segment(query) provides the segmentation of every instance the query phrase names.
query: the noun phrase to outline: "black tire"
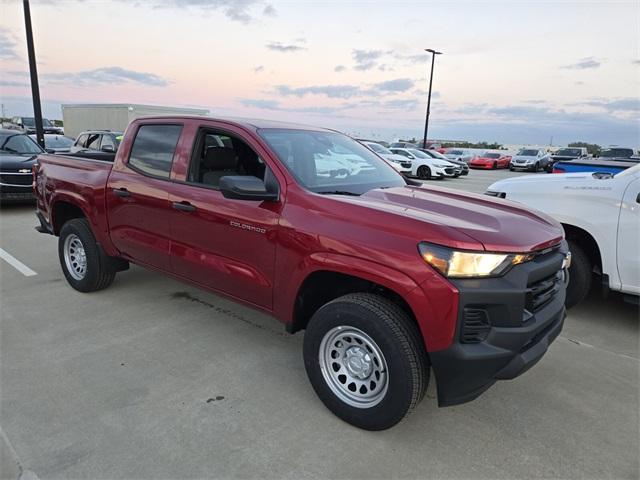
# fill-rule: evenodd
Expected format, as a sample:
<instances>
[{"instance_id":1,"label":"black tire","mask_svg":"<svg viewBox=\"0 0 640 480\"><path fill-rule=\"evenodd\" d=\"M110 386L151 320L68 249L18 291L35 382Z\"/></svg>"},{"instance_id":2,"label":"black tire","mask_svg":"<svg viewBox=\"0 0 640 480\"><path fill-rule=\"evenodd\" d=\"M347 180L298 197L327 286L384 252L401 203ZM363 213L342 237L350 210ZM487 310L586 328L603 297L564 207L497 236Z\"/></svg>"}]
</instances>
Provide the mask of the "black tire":
<instances>
[{"instance_id":1,"label":"black tire","mask_svg":"<svg viewBox=\"0 0 640 480\"><path fill-rule=\"evenodd\" d=\"M493 162L492 169L495 170L498 168L497 162Z\"/></svg>"},{"instance_id":2,"label":"black tire","mask_svg":"<svg viewBox=\"0 0 640 480\"><path fill-rule=\"evenodd\" d=\"M509 170L512 171L516 170L511 166L509 166Z\"/></svg>"},{"instance_id":3,"label":"black tire","mask_svg":"<svg viewBox=\"0 0 640 480\"><path fill-rule=\"evenodd\" d=\"M100 290L109 286L113 281L115 277L116 271L113 260L104 253L96 241L94 236L86 219L82 218L77 218L69 221L64 224L60 232L58 247L59 258L64 275L70 285L75 289L82 292L90 292ZM86 258L86 271L81 278L76 278L67 266L65 259L65 240L73 235L81 242Z\"/></svg>"},{"instance_id":4,"label":"black tire","mask_svg":"<svg viewBox=\"0 0 640 480\"><path fill-rule=\"evenodd\" d=\"M591 261L582 248L581 248L574 242L570 240L568 242L570 251L572 256L571 265L569 268L569 282L567 286L565 305L568 309L581 302L588 294L591 288L593 273L593 266Z\"/></svg>"},{"instance_id":5,"label":"black tire","mask_svg":"<svg viewBox=\"0 0 640 480\"><path fill-rule=\"evenodd\" d=\"M425 165L423 165L418 168L416 173L417 173L418 178L419 178L423 180L427 180L431 179L431 171L429 167Z\"/></svg>"},{"instance_id":6,"label":"black tire","mask_svg":"<svg viewBox=\"0 0 640 480\"><path fill-rule=\"evenodd\" d=\"M305 332L303 353L306 371L313 388L325 406L341 419L357 427L373 431L387 429L395 425L408 415L423 398L428 384L430 363L417 325L402 308L384 297L368 293L355 293L340 297L322 306L312 317ZM325 376L321 364L321 349L325 336L330 336L336 327L355 328L369 336L380 350L387 365L388 378L386 390L378 403L370 407L352 406L335 394Z\"/></svg>"},{"instance_id":7,"label":"black tire","mask_svg":"<svg viewBox=\"0 0 640 480\"><path fill-rule=\"evenodd\" d=\"M539 172L540 168L540 166L538 162L537 161L533 168L533 172Z\"/></svg>"}]
</instances>

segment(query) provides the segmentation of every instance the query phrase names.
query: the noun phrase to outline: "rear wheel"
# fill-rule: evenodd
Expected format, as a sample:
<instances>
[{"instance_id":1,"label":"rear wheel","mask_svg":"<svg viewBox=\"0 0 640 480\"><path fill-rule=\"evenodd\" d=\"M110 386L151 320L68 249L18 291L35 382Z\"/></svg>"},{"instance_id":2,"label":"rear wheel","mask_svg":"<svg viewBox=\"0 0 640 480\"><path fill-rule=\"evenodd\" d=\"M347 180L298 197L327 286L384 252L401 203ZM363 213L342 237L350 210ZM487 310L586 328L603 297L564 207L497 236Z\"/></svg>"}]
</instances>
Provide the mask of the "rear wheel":
<instances>
[{"instance_id":1,"label":"rear wheel","mask_svg":"<svg viewBox=\"0 0 640 480\"><path fill-rule=\"evenodd\" d=\"M65 223L60 232L58 247L60 263L64 274L69 284L75 289L82 292L90 292L106 288L113 282L116 272L112 259L106 255L96 241L86 219L76 218Z\"/></svg>"},{"instance_id":2,"label":"rear wheel","mask_svg":"<svg viewBox=\"0 0 640 480\"><path fill-rule=\"evenodd\" d=\"M408 415L423 398L429 379L429 364L420 333L416 325L404 310L386 298L371 293L354 293L338 298L324 305L314 314L307 327L304 338L304 361L309 380L320 399L336 416L353 425L368 430L382 430L392 427Z\"/></svg>"},{"instance_id":3,"label":"rear wheel","mask_svg":"<svg viewBox=\"0 0 640 480\"><path fill-rule=\"evenodd\" d=\"M591 261L582 248L581 248L574 242L570 240L568 242L570 251L572 256L571 261L571 265L569 268L569 282L567 286L565 305L568 309L581 302L586 297L590 290L593 276L593 267Z\"/></svg>"},{"instance_id":4,"label":"rear wheel","mask_svg":"<svg viewBox=\"0 0 640 480\"><path fill-rule=\"evenodd\" d=\"M431 171L429 167L424 165L420 166L417 170L417 174L418 178L425 180L431 179Z\"/></svg>"}]
</instances>

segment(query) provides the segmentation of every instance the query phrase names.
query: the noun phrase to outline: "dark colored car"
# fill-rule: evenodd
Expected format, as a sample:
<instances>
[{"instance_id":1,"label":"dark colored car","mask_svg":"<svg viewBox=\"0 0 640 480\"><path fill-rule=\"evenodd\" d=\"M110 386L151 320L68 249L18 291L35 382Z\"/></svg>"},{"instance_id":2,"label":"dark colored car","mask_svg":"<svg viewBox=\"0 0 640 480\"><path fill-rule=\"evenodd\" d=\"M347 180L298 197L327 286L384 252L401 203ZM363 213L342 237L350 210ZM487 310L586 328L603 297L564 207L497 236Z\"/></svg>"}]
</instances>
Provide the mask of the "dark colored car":
<instances>
[{"instance_id":1,"label":"dark colored car","mask_svg":"<svg viewBox=\"0 0 640 480\"><path fill-rule=\"evenodd\" d=\"M40 155L34 173L40 231L58 236L58 252L62 271L71 287L84 293L107 288L131 262L159 271L277 317L290 333L305 329L303 359L311 385L328 408L343 420L367 430L391 428L414 409L425 395L431 370L435 375L440 406L470 402L498 380L515 378L538 362L561 331L565 315L565 286L568 251L561 225L549 217L514 202L443 188L414 186L380 157L348 136L326 129L263 120L249 121L180 116L138 118L129 125L113 163L60 155ZM333 164L349 165L336 176L327 170Z\"/></svg>"},{"instance_id":2,"label":"dark colored car","mask_svg":"<svg viewBox=\"0 0 640 480\"><path fill-rule=\"evenodd\" d=\"M14 130L0 129L0 202L33 200L32 181L33 181L32 168L36 161L36 156L44 151L27 135Z\"/></svg>"},{"instance_id":3,"label":"dark colored car","mask_svg":"<svg viewBox=\"0 0 640 480\"><path fill-rule=\"evenodd\" d=\"M70 152L73 153L80 153L85 152L90 153L94 152L115 153L117 150L123 137L123 132L117 132L106 130L91 130L80 133L75 142L71 147Z\"/></svg>"},{"instance_id":4,"label":"dark colored car","mask_svg":"<svg viewBox=\"0 0 640 480\"><path fill-rule=\"evenodd\" d=\"M75 141L74 139L63 135L53 134L44 134L45 145L45 149L50 153L69 153L71 148ZM30 136L34 141L37 141L35 133L28 136Z\"/></svg>"},{"instance_id":5,"label":"dark colored car","mask_svg":"<svg viewBox=\"0 0 640 480\"><path fill-rule=\"evenodd\" d=\"M601 151L598 156L599 158L614 159L631 159L632 157L636 157L634 150L631 148L613 147L615 148L608 148Z\"/></svg>"},{"instance_id":6,"label":"dark colored car","mask_svg":"<svg viewBox=\"0 0 640 480\"><path fill-rule=\"evenodd\" d=\"M21 117L12 117L11 122L7 128L19 130L24 133L31 134L36 133L36 125L34 117ZM54 126L48 119L44 118L42 120L44 133L57 134L63 135L63 128Z\"/></svg>"}]
</instances>

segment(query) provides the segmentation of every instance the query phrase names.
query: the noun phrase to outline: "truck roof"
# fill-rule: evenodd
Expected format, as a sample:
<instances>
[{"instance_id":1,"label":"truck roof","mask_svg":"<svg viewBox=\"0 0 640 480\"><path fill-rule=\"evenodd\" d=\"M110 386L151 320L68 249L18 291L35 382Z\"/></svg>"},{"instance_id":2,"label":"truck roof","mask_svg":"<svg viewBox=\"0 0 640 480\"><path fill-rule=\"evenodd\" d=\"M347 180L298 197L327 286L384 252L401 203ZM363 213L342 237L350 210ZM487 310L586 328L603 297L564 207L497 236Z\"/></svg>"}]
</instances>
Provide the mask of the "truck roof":
<instances>
[{"instance_id":1,"label":"truck roof","mask_svg":"<svg viewBox=\"0 0 640 480\"><path fill-rule=\"evenodd\" d=\"M218 117L191 115L163 115L161 116L151 116L139 117L134 121L147 120L177 120L182 119L189 120L206 121L206 120L226 123L252 130L265 129L269 128L278 129L312 130L315 131L328 131L335 132L335 130L309 125L303 124L263 119L259 119L236 117Z\"/></svg>"}]
</instances>

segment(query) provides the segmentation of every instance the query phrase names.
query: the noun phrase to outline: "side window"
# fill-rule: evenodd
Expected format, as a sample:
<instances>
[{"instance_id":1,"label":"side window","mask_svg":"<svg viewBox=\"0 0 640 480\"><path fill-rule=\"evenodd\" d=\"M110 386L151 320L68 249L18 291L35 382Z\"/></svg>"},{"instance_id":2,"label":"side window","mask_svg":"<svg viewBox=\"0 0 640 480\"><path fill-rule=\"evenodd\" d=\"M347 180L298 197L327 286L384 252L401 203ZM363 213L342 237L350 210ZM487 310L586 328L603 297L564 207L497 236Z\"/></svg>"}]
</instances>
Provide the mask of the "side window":
<instances>
[{"instance_id":1,"label":"side window","mask_svg":"<svg viewBox=\"0 0 640 480\"><path fill-rule=\"evenodd\" d=\"M197 141L190 164L187 182L218 188L220 180L223 176L238 175L255 176L264 180L266 166L263 160L242 140L235 136L207 130L202 130Z\"/></svg>"},{"instance_id":2,"label":"side window","mask_svg":"<svg viewBox=\"0 0 640 480\"><path fill-rule=\"evenodd\" d=\"M94 150L100 150L100 139L101 135L99 134L89 134L88 139L86 144L86 148Z\"/></svg>"},{"instance_id":3,"label":"side window","mask_svg":"<svg viewBox=\"0 0 640 480\"><path fill-rule=\"evenodd\" d=\"M116 150L116 146L114 141L112 135L106 134L102 136L102 140L100 145L100 149L101 149L106 146L111 147L114 151Z\"/></svg>"},{"instance_id":4,"label":"side window","mask_svg":"<svg viewBox=\"0 0 640 480\"><path fill-rule=\"evenodd\" d=\"M75 143L75 146L82 147L83 147L86 145L86 141L88 137L87 133L79 136Z\"/></svg>"},{"instance_id":5,"label":"side window","mask_svg":"<svg viewBox=\"0 0 640 480\"><path fill-rule=\"evenodd\" d=\"M142 173L157 177L169 178L174 154L182 129L182 125L164 125L157 124L153 125L144 125L139 128L133 143L128 163L133 168L140 171Z\"/></svg>"}]
</instances>

